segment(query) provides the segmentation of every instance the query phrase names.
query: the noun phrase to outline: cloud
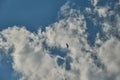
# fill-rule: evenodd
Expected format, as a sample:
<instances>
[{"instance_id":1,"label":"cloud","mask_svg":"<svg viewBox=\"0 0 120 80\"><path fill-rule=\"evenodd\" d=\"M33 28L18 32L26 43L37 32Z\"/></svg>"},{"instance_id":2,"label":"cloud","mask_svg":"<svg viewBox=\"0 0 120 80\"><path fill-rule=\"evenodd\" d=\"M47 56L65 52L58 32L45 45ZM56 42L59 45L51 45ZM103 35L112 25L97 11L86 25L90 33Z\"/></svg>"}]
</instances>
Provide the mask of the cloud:
<instances>
[{"instance_id":1,"label":"cloud","mask_svg":"<svg viewBox=\"0 0 120 80\"><path fill-rule=\"evenodd\" d=\"M12 44L14 48L14 52L11 54L13 58L13 69L19 73L21 74L21 76L20 80L53 80L57 79L58 80L67 79L72 80L74 79L79 80L80 78L80 74L85 75L79 72L83 72L81 67L85 68L84 67L88 64L87 63L85 56L86 56L83 51L80 50L82 49L89 48L89 45L85 43L87 43L87 38L86 40L87 35L85 33L86 28L86 24L84 18L85 17L81 15L80 12L74 9L72 9L66 13L70 13L69 17L68 17L57 22L47 27L46 28L45 32L41 32L41 30L39 30L37 34L33 33L30 32L23 27L23 28L16 27L16 26L3 30L1 33L5 38L7 41L6 43ZM68 50L67 56L66 57L62 57L58 55L55 57L51 57L51 52L50 50L45 48L44 45L44 43L48 44L46 46L50 48L57 47L60 49L64 50ZM58 66L57 61L57 59L58 57L63 58L66 62L65 61L66 64L63 64L63 67ZM67 64L71 67L69 71L66 70L65 65ZM66 44L67 42L69 45L69 49L67 49ZM12 47L8 45L7 47L11 48L9 47ZM4 47L5 47L3 44L1 45ZM69 60L69 59L73 61L72 62L70 61ZM84 62L86 63L84 66ZM81 63L82 65L78 64ZM85 76L87 74L86 72ZM4 42L3 40L2 43Z\"/></svg>"},{"instance_id":2,"label":"cloud","mask_svg":"<svg viewBox=\"0 0 120 80\"><path fill-rule=\"evenodd\" d=\"M87 27L85 17L79 10L73 9L70 8L69 3L66 3L61 9L61 14L64 18L50 25L45 28L45 31L42 31L40 28L37 33L35 33L31 32L24 27L21 28L16 26L10 27L0 32L0 48L4 50L7 53L11 52L11 57L12 55L13 61L12 66L14 70L20 74L20 80L119 80L120 78L120 68L119 70L120 64L120 57L119 59L120 53L119 55L120 42L118 38L111 34L114 34L109 32L111 31L109 30L113 30L112 26L109 21L110 20L105 17L109 15L105 13L106 12L106 8L100 8L103 12L98 12L99 16L105 18L105 22L102 25L103 34L106 33L106 34L109 38L106 40L102 40L100 36L101 33L98 33L96 39L95 46L90 46L87 40L88 34L86 31ZM115 30L120 31L119 25L120 27L119 23L120 19L118 14L115 19L117 24L115 26ZM61 66L57 63L58 59L64 61L60 64L63 66ZM62 52L66 54L65 56L57 55L57 52L62 54ZM69 46L69 48L66 47L66 42ZM98 4L97 3L96 0L94 5ZM92 9L88 8L88 13L90 9L91 10ZM96 7L97 11L99 11L98 7L97 9ZM54 49L58 49L55 52Z\"/></svg>"},{"instance_id":3,"label":"cloud","mask_svg":"<svg viewBox=\"0 0 120 80\"><path fill-rule=\"evenodd\" d=\"M106 7L101 7L95 10L98 12L99 17L106 17L107 16L108 8Z\"/></svg>"},{"instance_id":4,"label":"cloud","mask_svg":"<svg viewBox=\"0 0 120 80\"><path fill-rule=\"evenodd\" d=\"M66 78L67 79L72 80L74 79L79 80L80 78L78 73L80 73L80 70L81 69L77 68L79 71L77 71L74 65L76 62L76 57L79 61L80 57L80 56L84 56L83 52L80 50L83 48L88 47L86 37L87 35L85 34L86 24L84 20L84 18L80 13L80 12L74 9L71 9L71 10L67 12L70 13L69 17L61 20L47 27L46 28L45 32L41 32L41 30L38 31L38 33L33 33L25 29L24 27L22 28L16 27L18 26L11 27L2 31L1 33L5 38L8 41L4 42L3 39L1 42L3 47L6 47L3 43L6 43L8 49L9 48L12 47L7 44L13 45L14 50L11 55L12 55L13 59L13 69L19 73L21 74L21 76L20 80L55 80L53 79L61 80ZM55 57L51 57L51 53L52 54L50 50L44 47L44 43L46 43L46 46L50 48L57 47L60 49L64 50L68 50L67 55L66 57L62 57L58 55ZM63 67L58 66L57 61L58 57L62 58L66 61L65 63L67 64L63 64ZM65 65L68 64L71 68L70 72L66 70ZM69 49L67 49L66 44L67 42L69 45ZM71 59L73 60L73 64L71 61L68 60Z\"/></svg>"},{"instance_id":5,"label":"cloud","mask_svg":"<svg viewBox=\"0 0 120 80\"><path fill-rule=\"evenodd\" d=\"M104 43L99 49L96 50L98 50L98 54L101 60L101 61L105 66L105 70L103 71L105 71L107 75L107 79L106 80L108 79L113 80L114 79L115 80L119 80L120 79L119 75L120 77L120 68L119 70L120 64L120 60L119 56L120 56L119 52L120 50L119 51L120 45L120 41L119 40L115 38L112 38L107 41L105 42Z\"/></svg>"},{"instance_id":6,"label":"cloud","mask_svg":"<svg viewBox=\"0 0 120 80\"><path fill-rule=\"evenodd\" d=\"M92 3L95 8L96 6L99 1L100 0L91 0L91 4Z\"/></svg>"},{"instance_id":7,"label":"cloud","mask_svg":"<svg viewBox=\"0 0 120 80\"><path fill-rule=\"evenodd\" d=\"M35 36L35 34L31 33L24 28L13 27L3 31L2 33L6 38L9 44L10 43L14 45L14 49L15 49L13 53L12 54L14 63L13 64L13 68L16 69L14 70L19 72L23 75L22 76L21 80L24 79L22 80L26 79L30 79L33 80L33 79L37 80L37 78L40 79L45 80L40 76L45 76L47 72L46 73L48 65L50 69L50 65L53 66L55 65L52 65L53 61L51 60L50 56L47 56L47 50L44 50L42 47L42 39L38 39L42 37L43 36ZM38 73L42 72L41 73L43 74L36 74ZM30 40L33 39L33 41ZM49 72L49 69L48 70Z\"/></svg>"}]
</instances>

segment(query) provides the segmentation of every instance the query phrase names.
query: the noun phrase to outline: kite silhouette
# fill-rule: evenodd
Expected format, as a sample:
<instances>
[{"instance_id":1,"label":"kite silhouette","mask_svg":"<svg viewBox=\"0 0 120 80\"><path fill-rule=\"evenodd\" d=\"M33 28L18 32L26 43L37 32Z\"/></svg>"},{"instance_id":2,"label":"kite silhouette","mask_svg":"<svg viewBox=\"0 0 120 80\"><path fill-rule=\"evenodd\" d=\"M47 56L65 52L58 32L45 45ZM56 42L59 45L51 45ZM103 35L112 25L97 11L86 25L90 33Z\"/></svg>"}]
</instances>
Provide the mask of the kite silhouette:
<instances>
[{"instance_id":1,"label":"kite silhouette","mask_svg":"<svg viewBox=\"0 0 120 80\"><path fill-rule=\"evenodd\" d=\"M66 45L68 49L69 47L68 43L67 42Z\"/></svg>"}]
</instances>

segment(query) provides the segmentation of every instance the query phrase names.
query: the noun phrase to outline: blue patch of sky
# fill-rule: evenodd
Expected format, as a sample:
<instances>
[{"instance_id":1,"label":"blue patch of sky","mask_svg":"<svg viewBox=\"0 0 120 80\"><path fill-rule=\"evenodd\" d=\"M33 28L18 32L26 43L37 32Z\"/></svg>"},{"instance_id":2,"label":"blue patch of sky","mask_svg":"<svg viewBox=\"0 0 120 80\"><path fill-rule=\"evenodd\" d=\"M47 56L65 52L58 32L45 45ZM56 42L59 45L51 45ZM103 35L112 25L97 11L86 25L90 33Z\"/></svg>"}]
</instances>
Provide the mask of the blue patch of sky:
<instances>
[{"instance_id":1,"label":"blue patch of sky","mask_svg":"<svg viewBox=\"0 0 120 80\"><path fill-rule=\"evenodd\" d=\"M86 7L90 7L93 8L92 4L91 4L90 0L68 0L70 3L69 4L71 8L75 9L79 9L81 13L83 13Z\"/></svg>"},{"instance_id":2,"label":"blue patch of sky","mask_svg":"<svg viewBox=\"0 0 120 80\"><path fill-rule=\"evenodd\" d=\"M0 59L1 57L0 64L0 80L18 80L18 76L17 73L15 73L12 67L12 57L10 55L6 54L5 53L2 48L1 50L0 48Z\"/></svg>"},{"instance_id":3,"label":"blue patch of sky","mask_svg":"<svg viewBox=\"0 0 120 80\"><path fill-rule=\"evenodd\" d=\"M71 70L71 66L72 58L69 56L67 56L65 62L65 68L67 71Z\"/></svg>"},{"instance_id":4,"label":"blue patch of sky","mask_svg":"<svg viewBox=\"0 0 120 80\"><path fill-rule=\"evenodd\" d=\"M64 64L65 60L61 58L58 58L57 61L58 66L62 66Z\"/></svg>"},{"instance_id":5,"label":"blue patch of sky","mask_svg":"<svg viewBox=\"0 0 120 80\"><path fill-rule=\"evenodd\" d=\"M65 70L67 71L71 70L71 67L70 62L66 62L65 65Z\"/></svg>"},{"instance_id":6,"label":"blue patch of sky","mask_svg":"<svg viewBox=\"0 0 120 80\"><path fill-rule=\"evenodd\" d=\"M57 62L58 66L62 66L63 69L64 67L66 71L67 71L71 70L71 66L72 58L70 56L66 56L64 59L60 58L57 59Z\"/></svg>"},{"instance_id":7,"label":"blue patch of sky","mask_svg":"<svg viewBox=\"0 0 120 80\"><path fill-rule=\"evenodd\" d=\"M54 56L66 57L69 51L66 49L62 49L58 47L54 47L49 49L51 53L50 54Z\"/></svg>"},{"instance_id":8,"label":"blue patch of sky","mask_svg":"<svg viewBox=\"0 0 120 80\"><path fill-rule=\"evenodd\" d=\"M37 31L37 30L41 25L42 27L43 28L48 25L53 23L57 20L58 12L59 11L61 6L67 1L65 0L0 0L0 30L3 30L5 28L10 27L15 25L20 26L25 26L31 31Z\"/></svg>"},{"instance_id":9,"label":"blue patch of sky","mask_svg":"<svg viewBox=\"0 0 120 80\"><path fill-rule=\"evenodd\" d=\"M115 5L116 2L119 2L119 0L99 0L97 6L106 6L107 5L112 6ZM111 8L112 8L113 7L111 7Z\"/></svg>"},{"instance_id":10,"label":"blue patch of sky","mask_svg":"<svg viewBox=\"0 0 120 80\"><path fill-rule=\"evenodd\" d=\"M92 46L94 46L95 40L97 33L101 31L101 29L102 29L100 25L97 25L95 26L91 19L86 19L87 30L85 31L88 33L88 37L87 40L88 38L88 43Z\"/></svg>"}]
</instances>

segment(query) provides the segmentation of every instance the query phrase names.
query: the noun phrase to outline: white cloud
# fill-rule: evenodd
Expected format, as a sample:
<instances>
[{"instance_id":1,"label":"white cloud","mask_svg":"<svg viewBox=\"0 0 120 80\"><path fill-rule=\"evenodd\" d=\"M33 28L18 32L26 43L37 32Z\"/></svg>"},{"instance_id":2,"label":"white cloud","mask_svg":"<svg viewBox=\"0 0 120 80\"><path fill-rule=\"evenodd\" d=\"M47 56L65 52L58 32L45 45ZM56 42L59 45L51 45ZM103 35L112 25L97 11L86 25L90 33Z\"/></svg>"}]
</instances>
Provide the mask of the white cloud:
<instances>
[{"instance_id":1,"label":"white cloud","mask_svg":"<svg viewBox=\"0 0 120 80\"><path fill-rule=\"evenodd\" d=\"M120 4L120 0L119 1L119 6Z\"/></svg>"},{"instance_id":2,"label":"white cloud","mask_svg":"<svg viewBox=\"0 0 120 80\"><path fill-rule=\"evenodd\" d=\"M47 27L45 32L39 32L38 34L32 33L27 30L24 28L13 27L11 28L6 29L1 32L3 36L7 39L7 43L14 45L14 52L12 53L13 59L13 69L18 72L22 74L22 78L21 76L20 80L55 80L59 80L66 79L64 78L71 80L75 79L76 80L82 79L84 78L79 75L85 76L86 78L85 80L89 79L86 77L88 72L88 70L85 74L82 70L83 67L86 71L85 66L86 68L89 67L85 65L87 65L86 56L83 51L81 51L82 49L89 48L88 44L87 43L87 38L86 40L87 35L85 34L86 24L84 18L80 13L80 12L73 9L67 12L71 14L70 15L68 18L63 19L58 22L55 23L50 26ZM73 62L69 64L71 64L71 70L69 71L65 71L65 66L62 68L57 65L56 58L58 57L51 57L50 55L50 51L43 47L43 42L45 41L49 47L58 47L67 50L66 45L67 42L69 45L69 52L68 56L72 56L71 57L73 60ZM79 63L80 61L80 65Z\"/></svg>"},{"instance_id":3,"label":"white cloud","mask_svg":"<svg viewBox=\"0 0 120 80\"><path fill-rule=\"evenodd\" d=\"M97 12L99 17L107 17L108 13L108 9L110 9L106 6L107 7L97 7L93 10L95 10L95 12Z\"/></svg>"},{"instance_id":4,"label":"white cloud","mask_svg":"<svg viewBox=\"0 0 120 80\"><path fill-rule=\"evenodd\" d=\"M77 68L78 70L77 72L76 69L73 64L77 63L76 62L75 58L80 59L80 56L85 56L81 50L83 48L88 47L86 38L86 34L84 33L86 28L86 24L84 20L84 17L77 11L73 9L71 10L70 11L70 17L63 19L58 22L55 23L50 26L47 27L45 32L41 32L41 30L36 34L30 32L24 28L13 27L3 30L1 33L7 40L6 44L7 43L13 45L14 49L14 51L11 55L13 56L13 69L18 72L22 74L22 78L21 76L20 80L61 80L65 78L72 80L74 79L79 80L80 78L78 72L80 73L80 71L79 67ZM66 45L67 42L69 45L69 56L71 56L73 60L73 63L71 63L71 71L65 71L65 67L62 68L57 65L56 58L58 57L51 57L50 55L50 51L45 48L44 47L43 42L46 42L49 47L58 47L67 50ZM4 41L2 39L2 46L5 47L3 44ZM12 46L6 46L9 48ZM81 60L80 62L83 64L83 63ZM77 64L79 65L78 62ZM68 12L69 14L69 11Z\"/></svg>"},{"instance_id":5,"label":"white cloud","mask_svg":"<svg viewBox=\"0 0 120 80\"><path fill-rule=\"evenodd\" d=\"M89 0L94 7L96 7L99 1L100 0Z\"/></svg>"},{"instance_id":6,"label":"white cloud","mask_svg":"<svg viewBox=\"0 0 120 80\"><path fill-rule=\"evenodd\" d=\"M119 54L120 50L120 34L119 36L120 29L120 25L119 20L120 22L120 17L117 12L116 13L113 9L114 13L113 12L112 16L114 15L114 19L111 23L111 20L108 19L112 17L110 15L107 19L106 18L103 24L102 22L103 28L102 26L104 34L103 37L107 37L108 39L104 41L105 40L102 40L99 36L100 36L99 33L97 38L96 41L96 46L98 43L99 47L94 50L97 50L98 55L102 63L104 64L105 68L104 73L105 73L107 78L104 80L118 80L120 79L119 75L120 77L120 57L119 59L120 53Z\"/></svg>"},{"instance_id":7,"label":"white cloud","mask_svg":"<svg viewBox=\"0 0 120 80\"><path fill-rule=\"evenodd\" d=\"M52 67L54 70L55 64L54 59L51 58L47 53L48 53L47 50L45 50L42 46L42 39L38 39L42 37L43 36L40 36L36 34L36 35L28 31L24 28L12 27L14 28L5 29L7 30L2 31L2 33L6 38L8 42L9 43L13 44L15 49L13 53L12 53L14 64L13 62L13 66L14 70L15 70L21 73L22 75L22 76L21 80L27 79L32 80L37 80L39 79L46 80L48 79L43 77L47 75L46 74L52 70ZM30 38L34 40L31 42L30 42Z\"/></svg>"},{"instance_id":8,"label":"white cloud","mask_svg":"<svg viewBox=\"0 0 120 80\"><path fill-rule=\"evenodd\" d=\"M92 12L91 8L88 7L86 8L85 9L87 13L91 13Z\"/></svg>"},{"instance_id":9,"label":"white cloud","mask_svg":"<svg viewBox=\"0 0 120 80\"><path fill-rule=\"evenodd\" d=\"M106 68L108 78L111 78L111 80L114 80L112 79L116 80L120 79L119 77L120 75L120 57L119 59L120 53L118 52L120 52L119 48L120 50L120 41L115 38L111 38L111 39L105 42L98 50L98 54L102 62L102 64L103 62Z\"/></svg>"},{"instance_id":10,"label":"white cloud","mask_svg":"<svg viewBox=\"0 0 120 80\"><path fill-rule=\"evenodd\" d=\"M5 49L7 53L8 51L9 53L9 48L13 47L14 49L11 55L12 55L13 61L13 69L19 73L21 74L20 80L119 80L120 78L120 68L119 70L120 64L120 57L119 59L120 53L119 55L120 49L119 51L120 45L120 41L115 38L116 37L110 36L112 37L108 39L110 40L102 41L99 36L100 33L98 33L95 45L100 44L100 46L98 47L91 47L87 42L87 36L88 36L85 31L86 31L87 27L86 26L86 22L83 15L81 15L80 10L70 9L69 4L70 3L66 3L61 9L61 13L65 18L58 21L51 25L47 26L45 31L42 32L40 28L37 33L33 33L29 31L25 28L20 28L16 26L6 29L0 32L1 36L0 37L0 48ZM62 50L67 50L67 57L62 57L65 61L69 55L72 59L72 60L70 64L71 66L71 70L67 71L66 69L65 71L65 64L61 67L57 65L57 57L61 58L60 56L58 55L53 57L53 55L51 58L51 52L49 49L45 48L44 41L50 49L56 47ZM106 13L107 9L105 8L100 8L100 10L98 9L99 16L104 17L106 17ZM103 25L104 25L104 32L108 32L112 27L107 20ZM98 56L99 60L96 64L95 62L96 60L91 56L92 54ZM116 17L117 21L117 29L118 31L120 25L119 23L120 19ZM95 6L97 4L97 0L93 1ZM66 43L68 43L70 48L66 48ZM105 66L101 68L102 67L97 66L97 64L101 65ZM6 41L3 40L5 37Z\"/></svg>"},{"instance_id":11,"label":"white cloud","mask_svg":"<svg viewBox=\"0 0 120 80\"><path fill-rule=\"evenodd\" d=\"M116 26L119 33L120 31L120 15L116 15L116 20L117 18L116 22Z\"/></svg>"}]
</instances>

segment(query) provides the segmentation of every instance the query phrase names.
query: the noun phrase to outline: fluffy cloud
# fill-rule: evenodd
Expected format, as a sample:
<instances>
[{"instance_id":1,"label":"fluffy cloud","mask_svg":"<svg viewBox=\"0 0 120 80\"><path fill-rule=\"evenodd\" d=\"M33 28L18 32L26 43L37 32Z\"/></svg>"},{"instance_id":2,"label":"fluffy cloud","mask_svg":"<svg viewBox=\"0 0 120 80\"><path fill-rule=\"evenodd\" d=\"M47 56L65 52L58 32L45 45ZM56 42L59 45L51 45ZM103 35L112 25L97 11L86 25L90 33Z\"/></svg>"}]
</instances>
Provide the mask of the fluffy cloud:
<instances>
[{"instance_id":1,"label":"fluffy cloud","mask_svg":"<svg viewBox=\"0 0 120 80\"><path fill-rule=\"evenodd\" d=\"M106 17L107 16L108 8L106 7L101 7L97 9L95 9L97 12L99 16L100 17Z\"/></svg>"},{"instance_id":2,"label":"fluffy cloud","mask_svg":"<svg viewBox=\"0 0 120 80\"><path fill-rule=\"evenodd\" d=\"M99 1L100 0L90 0L94 7L96 7L96 6Z\"/></svg>"},{"instance_id":3,"label":"fluffy cloud","mask_svg":"<svg viewBox=\"0 0 120 80\"><path fill-rule=\"evenodd\" d=\"M60 21L55 23L50 26L46 27L46 31L42 33L40 29L37 34L33 33L32 33L27 30L23 27L24 28L20 28L15 26L14 27L3 30L1 33L5 38L8 41L4 42L1 38L1 43L2 47L5 47L7 46L6 50L8 51L10 47L12 47L8 45L12 45L12 46L14 49L11 55L12 55L13 59L13 69L21 74L21 76L20 80L52 80L56 79L58 80L67 79L72 80L74 79L79 80L80 78L80 71L81 71L79 67L74 65L76 62L79 66L78 59L83 65L83 61L80 61L80 57L85 56L81 49L85 49L85 47L90 47L85 43L87 43L85 31L86 27L86 22L85 24L84 17L76 10L72 9L71 11L70 9L70 13L68 18L60 20ZM58 47L60 49L69 51L65 54L67 54L67 56L63 58L66 62L65 61L66 64L63 64L63 67L59 67L57 63L57 59L58 57L62 57L58 55L55 57L51 57L51 53L49 49L45 48L45 47L44 43L48 45L45 45L50 48ZM65 65L66 67L67 61L71 69L70 71L66 71ZM67 42L69 46L69 49L67 49L66 44ZM73 60L70 64L69 59ZM4 43L6 43L6 46L4 46L3 42Z\"/></svg>"},{"instance_id":4,"label":"fluffy cloud","mask_svg":"<svg viewBox=\"0 0 120 80\"><path fill-rule=\"evenodd\" d=\"M83 16L79 10L73 9L70 8L69 3L66 3L61 9L61 15L66 18L64 18L46 27L45 31L41 31L41 29L39 29L37 33L33 33L23 27L22 28L16 27L18 26L11 27L0 32L0 49L4 49L6 53L11 53L12 59L13 57L13 62L12 64L13 68L16 72L20 73L20 80L119 80L120 78L120 68L119 70L120 64L120 57L119 59L120 54L119 53L120 43L119 39L115 36L113 35L109 35L111 29L113 30L108 18L102 25L103 25L103 32L110 38L104 41L100 38L100 33L98 33L96 40L95 46L90 46L87 41L88 36L86 32L87 27L86 25L85 16ZM106 12L106 8L102 8L100 11L96 8L98 12L99 16L105 17L109 14L105 14ZM120 20L119 15L117 15L116 20L115 30L116 30L120 31L120 26L119 22ZM58 65L57 61L59 60L58 59L64 62L58 63L63 65L62 66ZM57 51L60 54L64 52L65 56L57 55ZM96 5L98 0L94 0L94 5ZM52 49L59 49L56 51L52 51ZM69 48L66 47L66 42L69 46ZM89 7L88 10L92 10Z\"/></svg>"},{"instance_id":5,"label":"fluffy cloud","mask_svg":"<svg viewBox=\"0 0 120 80\"><path fill-rule=\"evenodd\" d=\"M79 11L73 9L69 11L68 10L68 14L70 11L69 17L61 20L60 21L55 23L50 26L46 27L46 31L42 33L40 29L37 34L29 32L29 31L24 28L13 27L2 31L1 33L5 38L7 40L6 43L13 45L12 47L14 47L14 52L11 54L13 58L13 69L21 74L22 78L21 76L20 80L27 80L25 79L34 80L52 80L56 79L58 80L67 79L71 80L75 79L77 80L82 79L84 78L79 76L82 75L87 76L88 70L85 74L82 70L82 68L87 67L86 55L84 53L85 48L88 48L89 50L89 46L87 43L87 38L86 40L87 35L85 34L86 24L84 18L80 13ZM50 50L44 47L44 43L48 44L46 46L50 48L58 47L60 49L69 51L68 52L66 57L62 57L58 55L55 57L51 57L51 53ZM58 66L57 63L57 58L59 57L64 59L66 64L63 64L63 67ZM71 68L68 72L66 69L67 61ZM67 50L66 46L66 43L68 43L69 47ZM2 39L2 43L1 41L3 47L7 47L3 45L4 41ZM12 46L7 45L8 49L9 48ZM70 64L69 59L73 61Z\"/></svg>"},{"instance_id":6,"label":"fluffy cloud","mask_svg":"<svg viewBox=\"0 0 120 80\"><path fill-rule=\"evenodd\" d=\"M116 38L111 38L105 42L104 43L99 49L96 49L98 53L99 58L100 56L101 61L104 65L105 66L105 70L104 70L106 74L107 78L107 79L104 80L110 79L108 80L114 80L112 79L117 80L119 80L120 79L119 75L120 77L120 57L119 59L120 54L119 51L120 53L119 47L120 49L120 41Z\"/></svg>"}]
</instances>

